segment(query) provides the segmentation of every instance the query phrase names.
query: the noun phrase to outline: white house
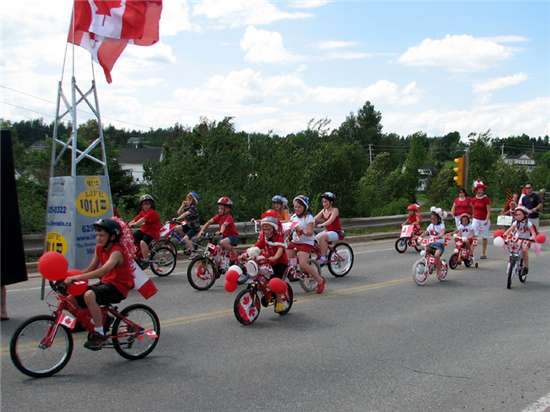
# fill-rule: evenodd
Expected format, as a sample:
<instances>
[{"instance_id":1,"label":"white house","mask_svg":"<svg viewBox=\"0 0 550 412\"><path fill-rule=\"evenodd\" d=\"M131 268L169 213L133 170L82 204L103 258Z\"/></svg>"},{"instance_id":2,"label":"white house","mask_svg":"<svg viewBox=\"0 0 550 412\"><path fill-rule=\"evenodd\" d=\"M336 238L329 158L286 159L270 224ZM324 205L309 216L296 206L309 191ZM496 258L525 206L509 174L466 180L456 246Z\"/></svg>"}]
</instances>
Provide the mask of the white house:
<instances>
[{"instance_id":1,"label":"white house","mask_svg":"<svg viewBox=\"0 0 550 412\"><path fill-rule=\"evenodd\" d=\"M143 174L144 174L143 163L147 161L161 161L163 156L163 151L161 147L150 147L144 146L139 138L130 138L128 141L128 147L121 150L118 159L122 169L130 172L134 180L138 183L143 183L144 179Z\"/></svg>"},{"instance_id":2,"label":"white house","mask_svg":"<svg viewBox=\"0 0 550 412\"><path fill-rule=\"evenodd\" d=\"M528 170L532 170L536 165L536 161L526 154L523 154L519 156L503 156L503 161L508 164L511 165L527 168Z\"/></svg>"}]
</instances>

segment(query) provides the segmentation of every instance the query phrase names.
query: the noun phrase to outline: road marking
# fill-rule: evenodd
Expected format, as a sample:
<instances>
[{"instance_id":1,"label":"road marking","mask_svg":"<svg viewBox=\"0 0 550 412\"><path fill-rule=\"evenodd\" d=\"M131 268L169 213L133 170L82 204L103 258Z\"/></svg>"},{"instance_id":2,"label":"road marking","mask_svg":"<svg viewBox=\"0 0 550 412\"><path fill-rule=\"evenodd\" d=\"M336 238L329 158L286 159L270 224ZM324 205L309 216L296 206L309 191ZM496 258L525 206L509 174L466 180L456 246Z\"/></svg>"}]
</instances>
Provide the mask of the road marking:
<instances>
[{"instance_id":1,"label":"road marking","mask_svg":"<svg viewBox=\"0 0 550 412\"><path fill-rule=\"evenodd\" d=\"M330 298L334 298L351 294L398 285L406 282L410 282L410 277L398 279L370 284L332 290L326 292L319 297L315 294L311 294L299 297L294 302L292 306L308 302L322 302L323 299ZM203 313L174 318L166 320L161 320L161 330L167 327L179 326L196 322L216 319L225 317L229 315L233 314L233 309L224 309ZM0 350L2 356L9 353L9 347L4 347Z\"/></svg>"},{"instance_id":2,"label":"road marking","mask_svg":"<svg viewBox=\"0 0 550 412\"><path fill-rule=\"evenodd\" d=\"M521 412L544 412L550 410L550 393L549 393L538 400L534 403L529 406Z\"/></svg>"}]
</instances>

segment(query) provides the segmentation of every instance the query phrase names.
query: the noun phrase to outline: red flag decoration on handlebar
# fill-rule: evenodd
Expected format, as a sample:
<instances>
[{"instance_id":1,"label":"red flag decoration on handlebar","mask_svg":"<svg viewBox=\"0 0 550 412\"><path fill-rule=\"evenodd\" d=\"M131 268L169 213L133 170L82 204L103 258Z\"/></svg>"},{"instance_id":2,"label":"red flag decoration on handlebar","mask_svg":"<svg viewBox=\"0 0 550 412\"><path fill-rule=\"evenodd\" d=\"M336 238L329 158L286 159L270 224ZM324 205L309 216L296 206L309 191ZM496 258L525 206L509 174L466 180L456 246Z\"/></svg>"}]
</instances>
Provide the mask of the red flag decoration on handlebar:
<instances>
[{"instance_id":1,"label":"red flag decoration on handlebar","mask_svg":"<svg viewBox=\"0 0 550 412\"><path fill-rule=\"evenodd\" d=\"M157 293L158 289L154 283L144 272L137 264L134 264L134 269L133 273L134 277L134 288L146 299L148 299Z\"/></svg>"},{"instance_id":2,"label":"red flag decoration on handlebar","mask_svg":"<svg viewBox=\"0 0 550 412\"><path fill-rule=\"evenodd\" d=\"M149 46L159 41L159 24L162 7L162 0L120 0L116 1L98 0L74 0L73 19L69 31L68 42L76 44L88 50L91 54L93 59L100 64L104 71L108 84L112 81L111 72L115 63L124 50L128 43L144 46Z\"/></svg>"}]
</instances>

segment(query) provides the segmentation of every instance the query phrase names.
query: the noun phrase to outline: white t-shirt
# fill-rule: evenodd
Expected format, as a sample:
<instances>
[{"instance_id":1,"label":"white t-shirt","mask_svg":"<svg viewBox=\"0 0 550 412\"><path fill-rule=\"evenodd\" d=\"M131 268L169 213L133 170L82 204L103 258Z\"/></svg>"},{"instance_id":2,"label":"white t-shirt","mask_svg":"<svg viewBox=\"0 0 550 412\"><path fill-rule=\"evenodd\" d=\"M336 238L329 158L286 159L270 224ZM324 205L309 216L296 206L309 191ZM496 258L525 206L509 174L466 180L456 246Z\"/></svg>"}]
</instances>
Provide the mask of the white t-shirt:
<instances>
[{"instance_id":1,"label":"white t-shirt","mask_svg":"<svg viewBox=\"0 0 550 412\"><path fill-rule=\"evenodd\" d=\"M444 243L445 230L445 226L444 223L436 224L435 226L432 222L427 228L428 235L431 236L438 237L441 238L434 241L437 243Z\"/></svg>"},{"instance_id":2,"label":"white t-shirt","mask_svg":"<svg viewBox=\"0 0 550 412\"><path fill-rule=\"evenodd\" d=\"M526 218L523 222L514 221L512 224L511 229L511 233L514 235L512 236L516 236L520 239L530 239L531 237L531 229L534 225L529 221Z\"/></svg>"},{"instance_id":3,"label":"white t-shirt","mask_svg":"<svg viewBox=\"0 0 550 412\"><path fill-rule=\"evenodd\" d=\"M313 216L309 213L302 217L299 217L295 214L291 216L290 221L298 223L298 228L305 230L309 224L314 224L315 221ZM315 243L315 239L314 235L310 236L303 234L299 237L295 230L293 233L292 240L293 243L307 244L313 246Z\"/></svg>"},{"instance_id":4,"label":"white t-shirt","mask_svg":"<svg viewBox=\"0 0 550 412\"><path fill-rule=\"evenodd\" d=\"M457 226L457 230L460 237L470 238L474 236L474 229L472 224L471 223L467 225L460 224Z\"/></svg>"}]
</instances>

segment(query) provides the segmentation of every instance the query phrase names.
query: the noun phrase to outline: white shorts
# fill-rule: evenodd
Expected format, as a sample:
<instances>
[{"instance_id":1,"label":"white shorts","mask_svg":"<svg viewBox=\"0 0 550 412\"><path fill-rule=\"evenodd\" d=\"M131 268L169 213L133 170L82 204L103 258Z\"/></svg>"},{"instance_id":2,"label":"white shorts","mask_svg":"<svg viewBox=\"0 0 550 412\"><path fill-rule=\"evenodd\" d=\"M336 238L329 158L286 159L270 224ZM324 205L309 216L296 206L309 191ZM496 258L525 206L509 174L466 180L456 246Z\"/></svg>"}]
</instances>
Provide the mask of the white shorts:
<instances>
[{"instance_id":1,"label":"white shorts","mask_svg":"<svg viewBox=\"0 0 550 412\"><path fill-rule=\"evenodd\" d=\"M338 240L339 240L339 235L337 232L333 231L323 231L316 235L316 238L318 242L321 235L326 235L328 239L329 242L334 242Z\"/></svg>"},{"instance_id":2,"label":"white shorts","mask_svg":"<svg viewBox=\"0 0 550 412\"><path fill-rule=\"evenodd\" d=\"M487 239L490 237L490 222L484 220L480 220L475 218L474 217L472 225L474 230L475 237L476 235L478 238Z\"/></svg>"}]
</instances>

